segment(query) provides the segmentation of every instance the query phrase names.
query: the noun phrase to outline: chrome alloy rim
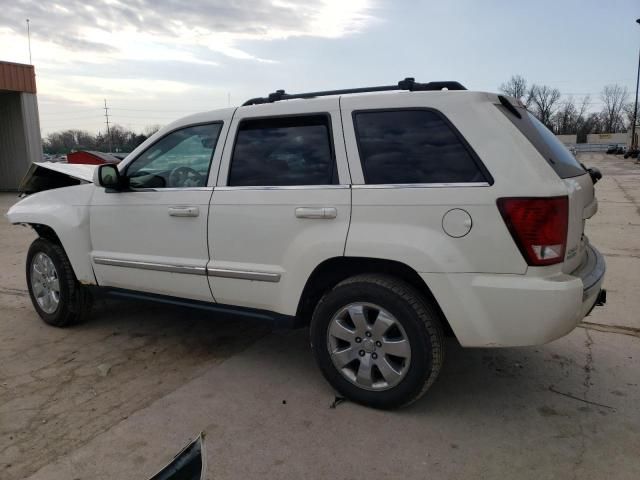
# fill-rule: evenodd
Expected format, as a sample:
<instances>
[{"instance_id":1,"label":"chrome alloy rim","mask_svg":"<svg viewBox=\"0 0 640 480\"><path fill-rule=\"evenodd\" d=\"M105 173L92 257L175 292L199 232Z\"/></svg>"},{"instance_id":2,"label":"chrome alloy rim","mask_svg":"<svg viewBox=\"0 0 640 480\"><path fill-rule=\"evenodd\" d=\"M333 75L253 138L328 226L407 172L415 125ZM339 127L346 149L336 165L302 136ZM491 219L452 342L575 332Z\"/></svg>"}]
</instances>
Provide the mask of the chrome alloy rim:
<instances>
[{"instance_id":1,"label":"chrome alloy rim","mask_svg":"<svg viewBox=\"0 0 640 480\"><path fill-rule=\"evenodd\" d=\"M30 280L33 294L39 306L45 313L50 314L54 313L57 309L60 302L60 284L58 274L54 265L50 257L42 252L38 252L32 259L30 268L31 276Z\"/></svg>"},{"instance_id":2,"label":"chrome alloy rim","mask_svg":"<svg viewBox=\"0 0 640 480\"><path fill-rule=\"evenodd\" d=\"M332 362L343 377L360 388L377 391L390 389L400 383L407 373L410 365L411 349L407 334L395 317L378 305L358 302L347 305L338 311L329 322L327 334L327 345Z\"/></svg>"}]
</instances>

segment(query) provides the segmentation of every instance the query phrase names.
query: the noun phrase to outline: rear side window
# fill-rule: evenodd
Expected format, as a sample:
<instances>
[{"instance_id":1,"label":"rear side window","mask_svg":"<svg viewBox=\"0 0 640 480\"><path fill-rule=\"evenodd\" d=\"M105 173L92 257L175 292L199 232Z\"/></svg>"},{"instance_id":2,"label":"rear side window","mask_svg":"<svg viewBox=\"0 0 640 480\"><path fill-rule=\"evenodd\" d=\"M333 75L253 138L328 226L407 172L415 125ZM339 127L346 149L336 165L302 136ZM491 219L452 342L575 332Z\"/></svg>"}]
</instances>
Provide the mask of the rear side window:
<instances>
[{"instance_id":1,"label":"rear side window","mask_svg":"<svg viewBox=\"0 0 640 480\"><path fill-rule=\"evenodd\" d=\"M525 109L521 107L513 106L516 112L520 113L520 118L503 106L497 106L511 121L547 161L559 177L563 179L583 175L585 171L573 155L556 137L551 131L534 116Z\"/></svg>"},{"instance_id":2,"label":"rear side window","mask_svg":"<svg viewBox=\"0 0 640 480\"><path fill-rule=\"evenodd\" d=\"M228 186L276 186L299 185L324 185L337 183L337 179L328 114L319 114L304 116L281 117L243 120L239 125L232 157L228 182Z\"/></svg>"},{"instance_id":3,"label":"rear side window","mask_svg":"<svg viewBox=\"0 0 640 480\"><path fill-rule=\"evenodd\" d=\"M354 113L354 123L363 172L366 184L464 183L488 181L470 149L440 112L424 109L375 111L362 111Z\"/></svg>"}]
</instances>

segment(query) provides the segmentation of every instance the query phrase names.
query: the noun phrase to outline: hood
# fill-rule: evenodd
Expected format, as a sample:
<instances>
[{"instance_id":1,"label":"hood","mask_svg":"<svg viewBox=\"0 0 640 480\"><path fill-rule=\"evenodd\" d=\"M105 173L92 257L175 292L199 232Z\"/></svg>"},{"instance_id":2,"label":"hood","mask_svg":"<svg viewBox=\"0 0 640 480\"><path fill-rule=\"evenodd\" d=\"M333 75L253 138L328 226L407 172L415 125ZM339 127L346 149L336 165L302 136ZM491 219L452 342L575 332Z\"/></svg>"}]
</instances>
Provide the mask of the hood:
<instances>
[{"instance_id":1,"label":"hood","mask_svg":"<svg viewBox=\"0 0 640 480\"><path fill-rule=\"evenodd\" d=\"M30 167L20 184L19 189L21 193L31 194L40 191L69 186L78 185L84 183L92 183L93 173L98 165L60 163L48 162L34 162Z\"/></svg>"}]
</instances>

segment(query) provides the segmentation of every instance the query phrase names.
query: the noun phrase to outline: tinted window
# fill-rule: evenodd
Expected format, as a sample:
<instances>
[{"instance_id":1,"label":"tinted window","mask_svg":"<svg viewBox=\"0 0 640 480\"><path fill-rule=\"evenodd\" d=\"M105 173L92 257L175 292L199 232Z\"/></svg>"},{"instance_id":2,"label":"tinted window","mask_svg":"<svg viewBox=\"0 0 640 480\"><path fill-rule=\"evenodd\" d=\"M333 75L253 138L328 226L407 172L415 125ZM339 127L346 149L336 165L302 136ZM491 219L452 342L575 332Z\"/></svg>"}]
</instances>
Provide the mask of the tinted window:
<instances>
[{"instance_id":1,"label":"tinted window","mask_svg":"<svg viewBox=\"0 0 640 480\"><path fill-rule=\"evenodd\" d=\"M212 156L222 125L218 123L206 125L199 125L178 130L170 133L159 140L134 160L127 169L127 175L130 179L130 185L135 188L177 188L200 187L206 186Z\"/></svg>"},{"instance_id":2,"label":"tinted window","mask_svg":"<svg viewBox=\"0 0 640 480\"><path fill-rule=\"evenodd\" d=\"M396 110L398 111L359 112L354 115L356 132L365 180L368 184L454 183L461 182L482 182L486 180L468 149L461 141L451 127L439 113L428 110Z\"/></svg>"},{"instance_id":3,"label":"tinted window","mask_svg":"<svg viewBox=\"0 0 640 480\"><path fill-rule=\"evenodd\" d=\"M239 126L231 163L228 186L273 186L296 185L322 185L335 183L335 171L328 116L324 115L301 116L248 120L242 121Z\"/></svg>"},{"instance_id":4,"label":"tinted window","mask_svg":"<svg viewBox=\"0 0 640 480\"><path fill-rule=\"evenodd\" d=\"M544 157L560 178L568 178L582 175L586 173L574 156L557 138L551 131L534 116L523 108L514 106L522 118L518 118L512 113L505 108L499 105L500 109L525 136L539 152Z\"/></svg>"}]
</instances>

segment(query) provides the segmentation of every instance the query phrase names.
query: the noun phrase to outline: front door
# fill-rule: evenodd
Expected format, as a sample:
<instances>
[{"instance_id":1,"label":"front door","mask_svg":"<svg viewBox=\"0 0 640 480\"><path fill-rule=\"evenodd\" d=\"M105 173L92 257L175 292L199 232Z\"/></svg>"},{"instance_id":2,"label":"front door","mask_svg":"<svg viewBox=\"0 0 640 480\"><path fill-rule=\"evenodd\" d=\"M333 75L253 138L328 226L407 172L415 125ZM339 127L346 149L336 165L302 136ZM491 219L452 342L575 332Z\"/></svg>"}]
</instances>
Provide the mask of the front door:
<instances>
[{"instance_id":1,"label":"front door","mask_svg":"<svg viewBox=\"0 0 640 480\"><path fill-rule=\"evenodd\" d=\"M206 266L209 259L207 236L207 220L213 185L209 179L216 177L225 125L224 118L217 122L191 125L170 131L125 165L121 171L129 180L131 189L116 192L97 187L92 201L90 226L92 245L92 261L99 285L208 301L213 301L206 275Z\"/></svg>"},{"instance_id":2,"label":"front door","mask_svg":"<svg viewBox=\"0 0 640 480\"><path fill-rule=\"evenodd\" d=\"M222 161L218 183L213 194L209 220L211 259L208 265L209 279L217 302L274 311L293 316L305 283L316 266L329 258L343 256L350 215L350 180L347 168L337 98L273 103L238 109L234 117Z\"/></svg>"}]
</instances>

